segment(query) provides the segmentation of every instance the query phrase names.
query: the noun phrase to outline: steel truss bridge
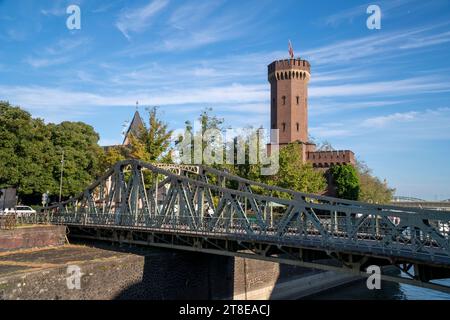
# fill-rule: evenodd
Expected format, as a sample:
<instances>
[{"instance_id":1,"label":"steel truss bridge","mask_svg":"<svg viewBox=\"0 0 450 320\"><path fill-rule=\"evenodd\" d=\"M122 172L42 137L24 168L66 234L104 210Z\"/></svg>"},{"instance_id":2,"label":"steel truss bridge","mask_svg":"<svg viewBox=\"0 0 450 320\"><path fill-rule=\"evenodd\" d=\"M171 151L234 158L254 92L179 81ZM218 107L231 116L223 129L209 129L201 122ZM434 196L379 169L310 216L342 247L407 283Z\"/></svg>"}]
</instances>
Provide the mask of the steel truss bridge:
<instances>
[{"instance_id":1,"label":"steel truss bridge","mask_svg":"<svg viewBox=\"0 0 450 320\"><path fill-rule=\"evenodd\" d=\"M349 272L367 277L366 268L371 265L396 267L401 271L394 275L382 275L381 279L405 283L450 292L450 288L432 281L436 279L450 278L450 213L389 205L377 205L297 192L244 179L228 173L204 166L185 165L152 164L134 160L125 160L118 163L77 197L45 208L40 218L54 224L66 225L73 237L146 245L223 255L244 257L319 269Z\"/></svg>"}]
</instances>

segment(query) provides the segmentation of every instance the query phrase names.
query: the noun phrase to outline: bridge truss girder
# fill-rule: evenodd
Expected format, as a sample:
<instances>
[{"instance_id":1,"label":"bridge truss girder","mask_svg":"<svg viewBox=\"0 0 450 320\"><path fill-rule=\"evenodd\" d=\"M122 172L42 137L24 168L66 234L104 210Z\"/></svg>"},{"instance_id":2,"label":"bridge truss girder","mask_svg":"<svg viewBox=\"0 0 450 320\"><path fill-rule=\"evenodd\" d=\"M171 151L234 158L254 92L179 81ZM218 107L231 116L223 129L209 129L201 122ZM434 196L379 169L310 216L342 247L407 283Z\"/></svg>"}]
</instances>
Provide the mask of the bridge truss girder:
<instances>
[{"instance_id":1,"label":"bridge truss girder","mask_svg":"<svg viewBox=\"0 0 450 320\"><path fill-rule=\"evenodd\" d=\"M411 281L434 286L429 280L450 276L450 244L449 239L450 213L393 206L371 204L297 192L248 180L209 167L159 164L150 164L135 160L127 160L118 163L77 197L44 209L52 223L68 225L71 229L104 231L111 230L121 233L128 232L132 235L148 234L169 236L173 239L184 239L184 245L171 241L166 246L186 250L200 249L204 252L210 252L236 255L249 254L258 259L274 259L278 262L309 264L303 266L329 268L308 260L300 259L307 251L336 260L340 265L337 269L360 273L371 263L398 265L403 271L412 275ZM144 240L145 244L164 246L162 242ZM208 248L206 245L222 241L226 244ZM274 258L281 253L286 256ZM262 251L257 246L264 246ZM296 259L285 258L292 256Z\"/></svg>"}]
</instances>

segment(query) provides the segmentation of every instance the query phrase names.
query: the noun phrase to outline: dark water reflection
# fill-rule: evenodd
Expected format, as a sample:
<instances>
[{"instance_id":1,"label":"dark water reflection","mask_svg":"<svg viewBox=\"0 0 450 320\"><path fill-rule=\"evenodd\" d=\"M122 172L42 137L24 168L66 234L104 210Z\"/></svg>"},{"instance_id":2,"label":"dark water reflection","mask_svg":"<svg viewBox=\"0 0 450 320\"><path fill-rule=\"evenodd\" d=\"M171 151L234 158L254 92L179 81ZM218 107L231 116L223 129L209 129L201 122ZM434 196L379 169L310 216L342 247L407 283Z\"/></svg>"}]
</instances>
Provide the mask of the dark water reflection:
<instances>
[{"instance_id":1,"label":"dark water reflection","mask_svg":"<svg viewBox=\"0 0 450 320\"><path fill-rule=\"evenodd\" d=\"M367 300L365 299L374 300L450 300L450 294L428 289L402 284L393 283L393 282L382 281L380 290L371 290L367 289L365 280L362 280L344 287L330 290L326 292L309 297L308 299L317 300L339 299L350 300ZM437 283L450 286L450 279L441 280L435 281Z\"/></svg>"}]
</instances>

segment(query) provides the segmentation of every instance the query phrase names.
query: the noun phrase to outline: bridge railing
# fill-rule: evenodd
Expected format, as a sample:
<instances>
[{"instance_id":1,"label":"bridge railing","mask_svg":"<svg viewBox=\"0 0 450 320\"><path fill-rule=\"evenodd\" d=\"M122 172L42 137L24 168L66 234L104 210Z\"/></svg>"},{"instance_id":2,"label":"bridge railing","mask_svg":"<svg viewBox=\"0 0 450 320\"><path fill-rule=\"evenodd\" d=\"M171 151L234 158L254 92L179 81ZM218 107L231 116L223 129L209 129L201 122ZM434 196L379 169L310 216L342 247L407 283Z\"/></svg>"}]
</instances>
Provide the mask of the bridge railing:
<instances>
[{"instance_id":1,"label":"bridge railing","mask_svg":"<svg viewBox=\"0 0 450 320\"><path fill-rule=\"evenodd\" d=\"M369 252L387 252L420 257L440 255L450 260L448 252L449 242L448 237L442 237L442 242L437 242L435 238L419 229L405 227L393 232L393 227L385 222L381 217L373 217L369 219L365 219L363 223L357 218L320 216L321 228L309 220L300 218L282 227L283 217L273 219L272 224L262 225L253 219L243 218L228 218L208 216L194 220L188 216L145 215L113 214L77 214L54 215L40 221L48 221L56 224L120 228L131 230L143 230L167 232L177 234L190 234L239 240L263 241L275 244L298 246L326 246L330 248L350 248L354 251ZM356 232L351 231L357 222L361 224Z\"/></svg>"}]
</instances>

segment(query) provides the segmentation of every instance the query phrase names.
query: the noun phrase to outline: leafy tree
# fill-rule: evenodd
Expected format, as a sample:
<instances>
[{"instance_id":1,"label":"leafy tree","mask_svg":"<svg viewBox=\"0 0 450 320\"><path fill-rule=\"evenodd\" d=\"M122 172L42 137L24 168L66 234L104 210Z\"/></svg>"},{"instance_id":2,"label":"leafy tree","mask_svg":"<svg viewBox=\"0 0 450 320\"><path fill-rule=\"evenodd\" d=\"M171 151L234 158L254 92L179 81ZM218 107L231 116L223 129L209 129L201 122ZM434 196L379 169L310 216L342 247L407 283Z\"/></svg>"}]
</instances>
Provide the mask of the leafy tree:
<instances>
[{"instance_id":1,"label":"leafy tree","mask_svg":"<svg viewBox=\"0 0 450 320\"><path fill-rule=\"evenodd\" d=\"M190 149L190 155L189 155L185 155L185 161L189 161L189 156L190 156L190 163L201 164L205 162L203 156L203 152L206 147L212 147L216 150L218 148L222 148L222 151L225 152L225 144L218 145L213 139L209 140L205 138L205 134L207 130L211 129L215 129L223 133L223 119L211 114L213 108L205 108L201 113L198 119L200 126L200 130L194 132L193 124L189 121L185 121L185 132L184 136L179 136L177 139L176 144L179 148L182 142L186 149ZM196 159L198 159L200 155L195 155L196 150L201 153L202 163L197 163ZM201 141L201 148L196 149L194 146L199 141ZM191 141L184 141L189 136L191 137ZM216 164L212 166L219 168L222 166ZM178 150L182 153L184 150Z\"/></svg>"},{"instance_id":2,"label":"leafy tree","mask_svg":"<svg viewBox=\"0 0 450 320\"><path fill-rule=\"evenodd\" d=\"M157 108L155 107L149 111L149 128L145 132L143 141L145 146L145 149L149 157L149 161L156 161L169 162L171 161L172 151L170 145L171 140L173 131L168 129L168 125L162 121L158 119L157 114Z\"/></svg>"},{"instance_id":3,"label":"leafy tree","mask_svg":"<svg viewBox=\"0 0 450 320\"><path fill-rule=\"evenodd\" d=\"M102 171L105 171L112 167L114 164L127 158L124 156L125 152L122 147L123 146L111 146L113 147L108 147L103 154L101 164Z\"/></svg>"},{"instance_id":4,"label":"leafy tree","mask_svg":"<svg viewBox=\"0 0 450 320\"><path fill-rule=\"evenodd\" d=\"M12 186L17 188L19 196L30 195L37 192L43 193L48 189L53 189L55 185L51 172L51 161L54 155L49 132L41 119L33 119L29 113L11 105L7 102L0 102L0 187Z\"/></svg>"},{"instance_id":5,"label":"leafy tree","mask_svg":"<svg viewBox=\"0 0 450 320\"><path fill-rule=\"evenodd\" d=\"M99 137L92 127L82 122L63 122L59 124L49 124L48 127L51 133L51 138L57 157L53 157L53 175L55 180L59 182L62 155L64 151L64 160L63 181L62 196L68 197L79 193L97 178L101 172L101 162L103 151L98 144Z\"/></svg>"},{"instance_id":6,"label":"leafy tree","mask_svg":"<svg viewBox=\"0 0 450 320\"><path fill-rule=\"evenodd\" d=\"M392 199L396 189L389 187L386 181L380 181L380 179L372 175L372 172L364 162L357 161L357 165L356 165L360 181L360 189L359 200L366 202L383 204L384 203L389 203Z\"/></svg>"},{"instance_id":7,"label":"leafy tree","mask_svg":"<svg viewBox=\"0 0 450 320\"><path fill-rule=\"evenodd\" d=\"M130 142L129 146L116 148L115 152L119 152L123 158L129 158L138 159L143 161L156 162L154 161L163 162L171 162L172 152L170 145L173 131L168 129L168 125L157 117L157 108L155 107L149 110L149 128L144 123L144 127L135 135L131 134L130 138Z\"/></svg>"},{"instance_id":8,"label":"leafy tree","mask_svg":"<svg viewBox=\"0 0 450 320\"><path fill-rule=\"evenodd\" d=\"M7 102L0 102L0 187L12 186L17 187L19 198L31 204L40 203L42 193L48 191L54 195L52 199L58 199L62 151L65 157L63 181L63 196L68 197L80 192L98 176L99 172L100 158L103 152L98 145L98 136L91 126L82 123L64 122L60 124L46 124L40 119L33 119L29 113L17 107L12 106Z\"/></svg>"},{"instance_id":9,"label":"leafy tree","mask_svg":"<svg viewBox=\"0 0 450 320\"><path fill-rule=\"evenodd\" d=\"M149 161L150 159L150 154L149 154L144 141L133 135L131 135L130 138L130 145L124 148L122 148L124 154L126 158L131 159L136 159L144 161Z\"/></svg>"},{"instance_id":10,"label":"leafy tree","mask_svg":"<svg viewBox=\"0 0 450 320\"><path fill-rule=\"evenodd\" d=\"M330 168L330 172L333 179L333 182L336 188L336 193L338 197L350 200L358 200L359 196L360 188L360 184L358 175L355 167L349 164L345 164L343 165L336 165Z\"/></svg>"},{"instance_id":11,"label":"leafy tree","mask_svg":"<svg viewBox=\"0 0 450 320\"><path fill-rule=\"evenodd\" d=\"M312 165L308 163L304 163L301 156L302 152L302 146L298 143L292 143L280 148L279 155L279 172L274 176L270 176L264 179L270 184L285 188L286 188L301 192L314 193L322 193L326 187L326 181L324 175L319 171L313 169Z\"/></svg>"}]
</instances>

